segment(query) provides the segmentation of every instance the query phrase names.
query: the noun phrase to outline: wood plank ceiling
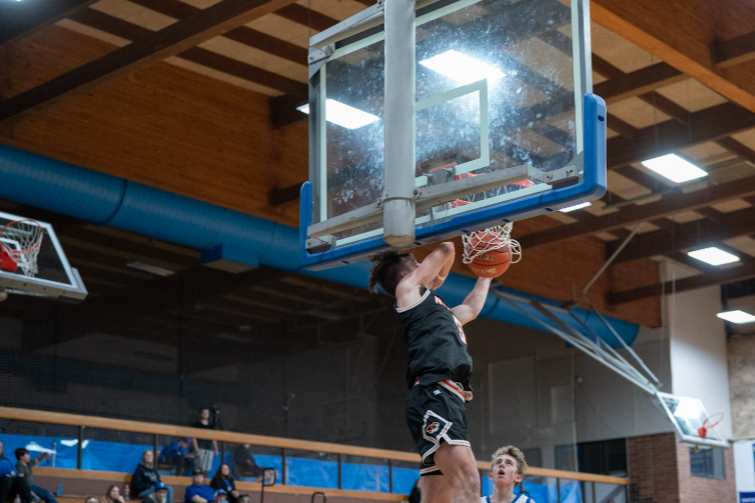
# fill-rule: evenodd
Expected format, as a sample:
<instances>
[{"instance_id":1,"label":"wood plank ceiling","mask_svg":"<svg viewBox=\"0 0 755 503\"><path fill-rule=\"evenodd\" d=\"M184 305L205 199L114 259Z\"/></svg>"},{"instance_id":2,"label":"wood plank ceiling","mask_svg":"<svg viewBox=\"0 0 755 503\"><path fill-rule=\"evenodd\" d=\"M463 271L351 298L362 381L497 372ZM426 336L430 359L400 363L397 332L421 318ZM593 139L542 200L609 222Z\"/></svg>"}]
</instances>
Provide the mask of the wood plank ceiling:
<instances>
[{"instance_id":1,"label":"wood plank ceiling","mask_svg":"<svg viewBox=\"0 0 755 503\"><path fill-rule=\"evenodd\" d=\"M296 226L297 186L306 179L306 121L293 108L306 99L308 37L362 10L371 0L278 0L274 2L223 0L101 0L93 2L68 2L68 11L56 11L35 30L27 27L0 46L0 65L8 69L0 84L0 142ZM516 234L526 249L527 261L503 278L505 285L568 302L574 287L583 286L622 239L641 221L644 225L596 288L601 307L618 316L655 327L660 323L659 294L670 287L658 281L657 261L672 261L684 272L674 288L678 291L755 278L755 114L749 98L725 83L727 71L739 78L754 64L755 36L742 32L743 21L710 36L716 40L715 62L704 72L666 47L651 44L661 36L609 0L596 2L596 21L592 26L595 93L608 101L608 144L609 194L588 208L567 214L557 213L517 224ZM702 182L679 186L645 168L639 161L670 152L681 153L710 173ZM734 265L716 269L687 257L686 251L714 244L726 247L743 259ZM750 26L755 26L755 11L744 9L739 15L752 17ZM558 36L547 41L558 46ZM569 268L552 266L569 262Z\"/></svg>"}]
</instances>

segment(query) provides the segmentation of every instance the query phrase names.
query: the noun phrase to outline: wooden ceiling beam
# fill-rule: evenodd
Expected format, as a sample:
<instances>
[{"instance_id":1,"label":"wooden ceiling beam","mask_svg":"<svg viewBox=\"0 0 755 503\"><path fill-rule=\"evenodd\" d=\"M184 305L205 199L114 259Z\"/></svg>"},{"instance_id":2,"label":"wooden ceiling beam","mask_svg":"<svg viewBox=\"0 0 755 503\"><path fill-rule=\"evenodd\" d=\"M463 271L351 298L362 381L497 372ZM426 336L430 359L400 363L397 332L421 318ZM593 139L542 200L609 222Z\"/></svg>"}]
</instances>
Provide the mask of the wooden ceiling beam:
<instances>
[{"instance_id":1,"label":"wooden ceiling beam","mask_svg":"<svg viewBox=\"0 0 755 503\"><path fill-rule=\"evenodd\" d=\"M199 47L194 47L177 55L177 57L268 87L287 93L299 100L306 100L307 90L307 85L280 75L242 62ZM155 32L118 18L90 9L75 16L74 20L88 26L105 31L128 40L144 40L152 36ZM248 41L259 33L245 27L240 27L225 34L239 33ZM275 45L284 52L288 50L284 45ZM270 40L274 38L262 34ZM202 10L194 8L197 12Z\"/></svg>"},{"instance_id":2,"label":"wooden ceiling beam","mask_svg":"<svg viewBox=\"0 0 755 503\"><path fill-rule=\"evenodd\" d=\"M0 121L36 110L54 103L69 96L90 91L98 86L110 81L139 71L172 56L177 55L205 41L237 27L292 4L294 0L223 0L217 4L152 34L147 38L135 41L128 45L26 91L0 102Z\"/></svg>"},{"instance_id":3,"label":"wooden ceiling beam","mask_svg":"<svg viewBox=\"0 0 755 503\"><path fill-rule=\"evenodd\" d=\"M15 40L25 37L62 19L67 18L99 0L54 0L33 2L0 2L0 44L6 44Z\"/></svg>"},{"instance_id":4,"label":"wooden ceiling beam","mask_svg":"<svg viewBox=\"0 0 755 503\"><path fill-rule=\"evenodd\" d=\"M298 4L293 3L276 11L275 14L302 25L308 27L312 28L313 32L318 32L323 31L331 27L340 22L336 19L312 10Z\"/></svg>"},{"instance_id":5,"label":"wooden ceiling beam","mask_svg":"<svg viewBox=\"0 0 755 503\"><path fill-rule=\"evenodd\" d=\"M607 163L609 169L670 153L708 141L714 141L747 129L755 127L755 114L732 103L725 103L690 114L689 127L672 120L644 128L639 131L636 142L618 136L607 141Z\"/></svg>"},{"instance_id":6,"label":"wooden ceiling beam","mask_svg":"<svg viewBox=\"0 0 755 503\"><path fill-rule=\"evenodd\" d=\"M716 143L722 147L751 163L755 165L755 151L746 146L733 138L727 137L716 140Z\"/></svg>"},{"instance_id":7,"label":"wooden ceiling beam","mask_svg":"<svg viewBox=\"0 0 755 503\"><path fill-rule=\"evenodd\" d=\"M696 209L732 199L755 194L755 176L746 179L730 182L691 193L681 193L669 194L659 201L635 207L630 211L621 211L599 217L590 221L560 226L556 228L523 236L518 239L524 248L528 248L561 241L575 237L635 225L644 221L649 221L668 216L684 211ZM648 256L657 254L653 253Z\"/></svg>"},{"instance_id":8,"label":"wooden ceiling beam","mask_svg":"<svg viewBox=\"0 0 755 503\"><path fill-rule=\"evenodd\" d=\"M249 46L306 66L307 62L307 50L301 47L245 26L241 26L221 34L225 37ZM203 10L178 0L132 0L132 2L178 20L182 20Z\"/></svg>"},{"instance_id":9,"label":"wooden ceiling beam","mask_svg":"<svg viewBox=\"0 0 755 503\"><path fill-rule=\"evenodd\" d=\"M748 208L734 212L727 213L724 224L717 223L707 219L694 221L683 224L678 224L676 234L670 235L663 230L651 232L638 236L626 246L620 255L615 259L615 263L619 263L659 255L664 255L680 250L694 249L717 245L723 241L755 232L755 208ZM608 245L606 252L611 253L614 245Z\"/></svg>"},{"instance_id":10,"label":"wooden ceiling beam","mask_svg":"<svg viewBox=\"0 0 755 503\"><path fill-rule=\"evenodd\" d=\"M755 23L755 12L749 0L731 0L724 2L711 2L707 0L688 0L684 2L659 2L655 0L636 0L629 2L622 0L591 0L592 20L657 57L727 98L755 113L755 69L749 65L740 65L723 68L712 58L711 46L721 38L733 39L751 31Z\"/></svg>"},{"instance_id":11,"label":"wooden ceiling beam","mask_svg":"<svg viewBox=\"0 0 755 503\"><path fill-rule=\"evenodd\" d=\"M679 280L660 283L623 291L608 293L608 304L616 305L656 296L673 292L677 293L715 285L740 281L755 278L755 264L741 265L686 278Z\"/></svg>"},{"instance_id":12,"label":"wooden ceiling beam","mask_svg":"<svg viewBox=\"0 0 755 503\"><path fill-rule=\"evenodd\" d=\"M714 42L711 49L713 61L721 68L726 68L744 63L755 59L755 32L750 32L728 40Z\"/></svg>"},{"instance_id":13,"label":"wooden ceiling beam","mask_svg":"<svg viewBox=\"0 0 755 503\"><path fill-rule=\"evenodd\" d=\"M604 82L594 85L594 93L603 98L609 104L645 94L655 90L689 78L676 69L665 63L658 63L633 72L614 77ZM600 67L606 70L606 65Z\"/></svg>"}]
</instances>

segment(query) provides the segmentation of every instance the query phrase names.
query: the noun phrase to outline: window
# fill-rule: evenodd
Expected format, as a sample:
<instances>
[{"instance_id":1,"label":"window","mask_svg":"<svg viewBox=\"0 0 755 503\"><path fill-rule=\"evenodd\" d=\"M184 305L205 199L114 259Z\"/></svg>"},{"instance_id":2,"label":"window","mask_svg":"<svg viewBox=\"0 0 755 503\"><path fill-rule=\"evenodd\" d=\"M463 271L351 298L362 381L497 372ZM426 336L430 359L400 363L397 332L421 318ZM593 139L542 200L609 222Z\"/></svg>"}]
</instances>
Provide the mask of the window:
<instances>
[{"instance_id":1,"label":"window","mask_svg":"<svg viewBox=\"0 0 755 503\"><path fill-rule=\"evenodd\" d=\"M693 476L714 479L725 480L725 476L723 450L715 448L703 449L696 450L695 448L690 448L691 475Z\"/></svg>"}]
</instances>

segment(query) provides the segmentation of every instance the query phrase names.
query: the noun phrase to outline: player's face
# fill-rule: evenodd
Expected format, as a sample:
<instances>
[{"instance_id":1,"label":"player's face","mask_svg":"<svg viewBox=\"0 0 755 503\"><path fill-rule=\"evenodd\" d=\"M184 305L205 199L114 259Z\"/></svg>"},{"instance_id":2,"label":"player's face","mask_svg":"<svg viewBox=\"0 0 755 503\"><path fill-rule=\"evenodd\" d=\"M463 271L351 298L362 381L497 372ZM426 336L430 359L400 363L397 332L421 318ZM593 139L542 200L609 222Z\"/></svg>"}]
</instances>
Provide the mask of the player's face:
<instances>
[{"instance_id":1,"label":"player's face","mask_svg":"<svg viewBox=\"0 0 755 503\"><path fill-rule=\"evenodd\" d=\"M523 477L522 475L518 474L516 461L512 456L505 454L500 456L493 462L490 474L491 479L496 486L500 485L505 487L508 486L514 486L522 481Z\"/></svg>"}]
</instances>

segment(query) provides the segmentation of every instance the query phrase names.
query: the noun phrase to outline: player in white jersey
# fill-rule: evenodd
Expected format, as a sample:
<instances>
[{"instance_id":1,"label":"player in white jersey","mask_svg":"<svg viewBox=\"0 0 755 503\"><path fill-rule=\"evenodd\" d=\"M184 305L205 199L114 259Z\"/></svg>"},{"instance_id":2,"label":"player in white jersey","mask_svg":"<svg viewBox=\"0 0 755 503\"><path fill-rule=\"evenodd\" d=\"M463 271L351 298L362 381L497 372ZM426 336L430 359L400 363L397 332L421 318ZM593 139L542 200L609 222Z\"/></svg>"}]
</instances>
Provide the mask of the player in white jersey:
<instances>
[{"instance_id":1,"label":"player in white jersey","mask_svg":"<svg viewBox=\"0 0 755 503\"><path fill-rule=\"evenodd\" d=\"M489 496L481 497L481 503L535 503L534 500L525 495L515 495L514 490L518 484L522 481L528 467L523 454L521 450L513 446L506 446L498 449L493 455L490 476L494 486L493 493Z\"/></svg>"}]
</instances>

